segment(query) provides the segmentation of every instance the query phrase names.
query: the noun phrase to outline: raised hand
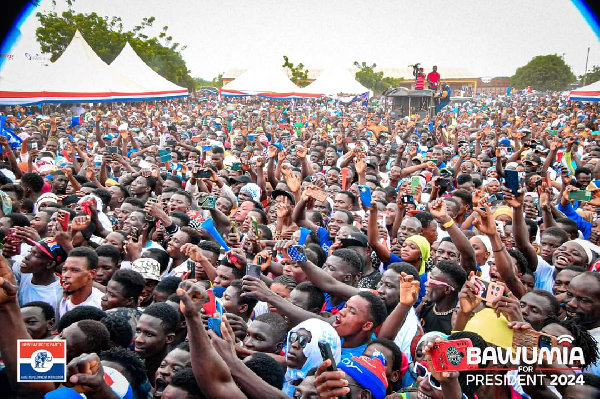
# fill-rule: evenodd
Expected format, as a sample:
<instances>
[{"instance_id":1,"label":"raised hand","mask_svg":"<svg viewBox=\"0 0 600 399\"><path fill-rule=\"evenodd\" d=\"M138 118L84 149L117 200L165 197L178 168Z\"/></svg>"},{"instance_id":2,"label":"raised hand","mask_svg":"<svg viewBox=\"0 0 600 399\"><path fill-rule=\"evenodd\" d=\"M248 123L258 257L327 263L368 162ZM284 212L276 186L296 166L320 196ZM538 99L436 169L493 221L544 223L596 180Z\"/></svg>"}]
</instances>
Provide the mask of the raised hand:
<instances>
[{"instance_id":1,"label":"raised hand","mask_svg":"<svg viewBox=\"0 0 600 399\"><path fill-rule=\"evenodd\" d=\"M482 299L476 296L478 291L471 280L475 273L471 272L469 278L465 283L459 294L460 311L465 314L470 316L470 315L481 303Z\"/></svg>"},{"instance_id":2,"label":"raised hand","mask_svg":"<svg viewBox=\"0 0 600 399\"><path fill-rule=\"evenodd\" d=\"M418 299L419 292L420 288L420 281L414 279L413 275L408 275L404 272L397 276L400 283L400 304L407 306L412 306Z\"/></svg>"},{"instance_id":3,"label":"raised hand","mask_svg":"<svg viewBox=\"0 0 600 399\"><path fill-rule=\"evenodd\" d=\"M287 153L286 150L282 150L284 151L280 151L277 155L278 159L279 162L283 162L286 158L287 157Z\"/></svg>"},{"instance_id":4,"label":"raised hand","mask_svg":"<svg viewBox=\"0 0 600 399\"><path fill-rule=\"evenodd\" d=\"M299 192L302 183L301 180L300 176L294 173L290 173L290 175L286 177L286 183L287 185L293 193L295 193Z\"/></svg>"},{"instance_id":5,"label":"raised hand","mask_svg":"<svg viewBox=\"0 0 600 399\"><path fill-rule=\"evenodd\" d=\"M492 214L491 209L487 203L484 205L485 211L479 208L473 208L477 215L473 223L478 230L484 234L491 236L498 234L497 228Z\"/></svg>"},{"instance_id":6,"label":"raised hand","mask_svg":"<svg viewBox=\"0 0 600 399\"><path fill-rule=\"evenodd\" d=\"M189 243L185 244L181 247L181 252L185 254L188 258L194 261L199 263L202 262L207 261L207 259L203 254L201 249L196 245Z\"/></svg>"},{"instance_id":7,"label":"raised hand","mask_svg":"<svg viewBox=\"0 0 600 399\"><path fill-rule=\"evenodd\" d=\"M357 174L361 174L365 173L366 169L366 161L365 157L361 156L362 157L357 157L355 161L355 167Z\"/></svg>"},{"instance_id":8,"label":"raised hand","mask_svg":"<svg viewBox=\"0 0 600 399\"><path fill-rule=\"evenodd\" d=\"M336 371L326 371L331 365L331 360L328 359L320 364L315 375L315 380L313 384L316 388L319 398L324 399L336 399L346 395L350 392L350 388L348 386L348 382L345 378L345 372L340 370Z\"/></svg>"},{"instance_id":9,"label":"raised hand","mask_svg":"<svg viewBox=\"0 0 600 399\"><path fill-rule=\"evenodd\" d=\"M180 309L182 313L187 319L195 316L199 316L203 305L206 301L207 293L204 287L200 284L194 283L189 280L186 280L181 282L176 292L180 299Z\"/></svg>"},{"instance_id":10,"label":"raised hand","mask_svg":"<svg viewBox=\"0 0 600 399\"><path fill-rule=\"evenodd\" d=\"M96 353L89 354L85 353L70 361L67 367L68 379L65 385L70 386L77 392L90 394L95 393L99 393L103 391L108 394L112 393L104 378L104 371L100 359Z\"/></svg>"},{"instance_id":11,"label":"raised hand","mask_svg":"<svg viewBox=\"0 0 600 399\"><path fill-rule=\"evenodd\" d=\"M509 322L515 322L524 321L523 316L521 310L520 301L511 293L507 296L503 296L498 298L497 300L490 304L495 311L498 317L503 313Z\"/></svg>"},{"instance_id":12,"label":"raised hand","mask_svg":"<svg viewBox=\"0 0 600 399\"><path fill-rule=\"evenodd\" d=\"M519 196L515 197L511 190L503 186L502 190L504 195L504 200L509 206L514 208L518 208L523 206L524 197L524 193L522 189L518 189Z\"/></svg>"},{"instance_id":13,"label":"raised hand","mask_svg":"<svg viewBox=\"0 0 600 399\"><path fill-rule=\"evenodd\" d=\"M91 216L89 215L80 215L82 216L77 216L73 219L71 224L71 228L73 232L81 231L88 227L90 225L91 221Z\"/></svg>"},{"instance_id":14,"label":"raised hand","mask_svg":"<svg viewBox=\"0 0 600 399\"><path fill-rule=\"evenodd\" d=\"M443 199L437 199L435 200L429 204L429 211L433 217L437 219L441 219L447 216L447 210L445 202Z\"/></svg>"},{"instance_id":15,"label":"raised hand","mask_svg":"<svg viewBox=\"0 0 600 399\"><path fill-rule=\"evenodd\" d=\"M298 158L302 159L306 158L307 153L307 149L305 147L301 146L297 146L296 149L296 154L298 157Z\"/></svg>"}]
</instances>

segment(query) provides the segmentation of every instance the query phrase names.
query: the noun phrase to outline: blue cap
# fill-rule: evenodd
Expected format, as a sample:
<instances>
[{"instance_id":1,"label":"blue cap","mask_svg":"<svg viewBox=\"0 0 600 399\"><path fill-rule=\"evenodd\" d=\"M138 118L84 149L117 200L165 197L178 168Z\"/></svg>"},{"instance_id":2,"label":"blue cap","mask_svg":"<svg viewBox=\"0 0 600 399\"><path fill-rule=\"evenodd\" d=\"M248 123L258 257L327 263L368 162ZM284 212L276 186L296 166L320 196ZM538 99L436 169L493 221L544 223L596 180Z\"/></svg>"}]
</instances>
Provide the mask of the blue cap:
<instances>
[{"instance_id":1,"label":"blue cap","mask_svg":"<svg viewBox=\"0 0 600 399\"><path fill-rule=\"evenodd\" d=\"M499 145L504 146L510 147L511 145L511 144L510 140L509 140L505 138L506 139L503 139L499 141Z\"/></svg>"},{"instance_id":2,"label":"blue cap","mask_svg":"<svg viewBox=\"0 0 600 399\"><path fill-rule=\"evenodd\" d=\"M55 390L49 392L45 394L44 398L47 399L82 399L82 395L81 395L71 388L62 387Z\"/></svg>"}]
</instances>

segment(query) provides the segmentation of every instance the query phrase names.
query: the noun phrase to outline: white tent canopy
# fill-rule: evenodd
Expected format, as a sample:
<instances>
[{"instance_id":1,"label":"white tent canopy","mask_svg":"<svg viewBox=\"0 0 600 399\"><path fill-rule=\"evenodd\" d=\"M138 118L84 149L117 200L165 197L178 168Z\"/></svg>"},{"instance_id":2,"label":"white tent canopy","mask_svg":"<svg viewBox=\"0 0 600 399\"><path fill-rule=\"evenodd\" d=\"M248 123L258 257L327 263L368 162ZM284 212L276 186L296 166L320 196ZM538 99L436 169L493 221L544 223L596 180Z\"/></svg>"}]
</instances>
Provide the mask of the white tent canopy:
<instances>
[{"instance_id":1,"label":"white tent canopy","mask_svg":"<svg viewBox=\"0 0 600 399\"><path fill-rule=\"evenodd\" d=\"M348 69L340 67L331 67L324 70L316 80L309 85L299 90L303 93L320 94L331 96L336 96L341 94L346 95L358 95L370 92L370 90L358 82Z\"/></svg>"},{"instance_id":2,"label":"white tent canopy","mask_svg":"<svg viewBox=\"0 0 600 399\"><path fill-rule=\"evenodd\" d=\"M266 67L262 66L249 69L234 80L223 87L222 92L240 92L246 94L275 93L291 93L298 92L299 88L289 79L280 67Z\"/></svg>"},{"instance_id":3,"label":"white tent canopy","mask_svg":"<svg viewBox=\"0 0 600 399\"><path fill-rule=\"evenodd\" d=\"M600 81L597 81L591 84L577 89L570 92L569 99L577 101L600 101Z\"/></svg>"},{"instance_id":4,"label":"white tent canopy","mask_svg":"<svg viewBox=\"0 0 600 399\"><path fill-rule=\"evenodd\" d=\"M149 88L154 92L181 93L187 96L187 89L179 86L171 82L160 75L145 63L136 53L129 43L126 43L123 49L114 61L110 64L110 68L114 71L123 75L133 82L141 86Z\"/></svg>"},{"instance_id":5,"label":"white tent canopy","mask_svg":"<svg viewBox=\"0 0 600 399\"><path fill-rule=\"evenodd\" d=\"M68 92L77 97L84 97L92 100L96 98L101 99L107 97L127 97L127 94L136 94L146 92L146 88L133 82L122 75L112 70L93 50L84 39L78 30L69 45L61 56L46 69L47 79L43 86L46 96L59 100L64 98L64 92Z\"/></svg>"},{"instance_id":6,"label":"white tent canopy","mask_svg":"<svg viewBox=\"0 0 600 399\"><path fill-rule=\"evenodd\" d=\"M109 66L97 55L84 39L78 30L61 56L53 63L34 72L30 70L14 70L7 74L3 74L0 89L0 105L12 105L16 104L27 105L42 102L67 103L147 100L152 99L187 95L187 90L183 93L166 95L159 90L155 90L152 86L135 82L116 69Z\"/></svg>"}]
</instances>

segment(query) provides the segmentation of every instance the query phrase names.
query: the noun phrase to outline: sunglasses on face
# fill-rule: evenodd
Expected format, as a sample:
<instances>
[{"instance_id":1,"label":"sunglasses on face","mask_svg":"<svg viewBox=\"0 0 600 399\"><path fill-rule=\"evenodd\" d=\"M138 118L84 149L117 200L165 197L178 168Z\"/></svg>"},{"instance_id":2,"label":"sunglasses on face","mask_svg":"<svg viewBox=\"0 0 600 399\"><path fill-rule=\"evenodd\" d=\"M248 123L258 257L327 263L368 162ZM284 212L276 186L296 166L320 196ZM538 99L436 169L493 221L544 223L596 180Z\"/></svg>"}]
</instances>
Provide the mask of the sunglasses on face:
<instances>
[{"instance_id":1,"label":"sunglasses on face","mask_svg":"<svg viewBox=\"0 0 600 399\"><path fill-rule=\"evenodd\" d=\"M435 287L448 287L454 290L454 287L444 282L437 280L433 279L431 276L431 272L428 273L428 278L426 282L426 286L427 285Z\"/></svg>"},{"instance_id":2,"label":"sunglasses on face","mask_svg":"<svg viewBox=\"0 0 600 399\"><path fill-rule=\"evenodd\" d=\"M431 373L426 366L421 363L415 363L414 366L414 370L413 368L415 375L419 378L428 378L428 381L431 387L437 390L442 390L442 388L440 382L431 375Z\"/></svg>"},{"instance_id":3,"label":"sunglasses on face","mask_svg":"<svg viewBox=\"0 0 600 399\"><path fill-rule=\"evenodd\" d=\"M296 332L294 332L290 334L290 336L289 340L290 344L297 342L301 348L306 348L307 344L311 342L311 338L304 335L302 335Z\"/></svg>"}]
</instances>

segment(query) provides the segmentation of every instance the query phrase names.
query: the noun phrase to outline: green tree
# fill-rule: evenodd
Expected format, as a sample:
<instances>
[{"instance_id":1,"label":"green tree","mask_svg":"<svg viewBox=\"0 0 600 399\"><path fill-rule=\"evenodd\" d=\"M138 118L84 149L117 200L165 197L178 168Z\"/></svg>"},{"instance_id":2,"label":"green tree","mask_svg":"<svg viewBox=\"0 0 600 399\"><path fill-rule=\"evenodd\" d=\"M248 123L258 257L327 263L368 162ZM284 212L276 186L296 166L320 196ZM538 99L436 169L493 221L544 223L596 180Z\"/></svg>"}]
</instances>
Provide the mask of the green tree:
<instances>
[{"instance_id":1,"label":"green tree","mask_svg":"<svg viewBox=\"0 0 600 399\"><path fill-rule=\"evenodd\" d=\"M211 86L216 88L220 88L223 86L223 82L222 78L224 73L220 73L217 77L213 78L211 81L203 79L198 77L194 79L196 83L196 87L195 85L196 90L204 86Z\"/></svg>"},{"instance_id":2,"label":"green tree","mask_svg":"<svg viewBox=\"0 0 600 399\"><path fill-rule=\"evenodd\" d=\"M284 63L281 67L288 67L292 74L290 80L299 87L305 87L310 83L308 79L308 72L310 71L304 69L303 63L299 63L296 65L290 62L288 57L284 54Z\"/></svg>"},{"instance_id":3,"label":"green tree","mask_svg":"<svg viewBox=\"0 0 600 399\"><path fill-rule=\"evenodd\" d=\"M374 63L370 65L365 62L360 63L355 61L354 64L358 70L355 75L356 80L376 94L380 94L391 87L398 87L403 78L384 77L383 71L375 72L376 64Z\"/></svg>"},{"instance_id":4,"label":"green tree","mask_svg":"<svg viewBox=\"0 0 600 399\"><path fill-rule=\"evenodd\" d=\"M593 70L587 74L587 76L585 84L588 85L595 82L600 80L600 66L595 66L591 69ZM584 75L582 75L578 77L583 85L583 83Z\"/></svg>"},{"instance_id":5,"label":"green tree","mask_svg":"<svg viewBox=\"0 0 600 399\"><path fill-rule=\"evenodd\" d=\"M87 14L77 13L70 8L60 15L53 11L35 14L41 24L36 31L36 38L41 47L42 52L51 54L51 61L55 61L62 54L73 38L75 31L79 30L87 42L101 59L107 63L112 62L118 55L127 41L145 63L162 76L172 82L189 89L194 89L195 83L180 53L187 48L174 41L172 36L168 35L168 27L164 26L158 37L150 37L144 33L145 28L152 26L155 21L155 17L143 18L141 23L128 32L124 30L121 18L101 16L94 12Z\"/></svg>"},{"instance_id":6,"label":"green tree","mask_svg":"<svg viewBox=\"0 0 600 399\"><path fill-rule=\"evenodd\" d=\"M556 91L566 89L568 84L577 80L569 67L559 55L553 55L536 56L526 65L517 69L515 75L511 77L511 84L517 89L522 89L530 85L534 89L543 91L548 90Z\"/></svg>"}]
</instances>

